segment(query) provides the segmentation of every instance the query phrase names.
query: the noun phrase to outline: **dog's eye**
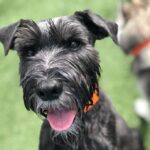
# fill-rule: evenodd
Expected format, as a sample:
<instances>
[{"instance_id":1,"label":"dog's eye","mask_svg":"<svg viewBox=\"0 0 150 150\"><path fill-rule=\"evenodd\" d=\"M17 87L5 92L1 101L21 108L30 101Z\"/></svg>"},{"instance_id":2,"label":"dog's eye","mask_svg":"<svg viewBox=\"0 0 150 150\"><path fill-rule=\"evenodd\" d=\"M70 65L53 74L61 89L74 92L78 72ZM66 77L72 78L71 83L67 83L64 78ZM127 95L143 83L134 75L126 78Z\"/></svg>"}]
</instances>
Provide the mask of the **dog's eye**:
<instances>
[{"instance_id":1,"label":"dog's eye","mask_svg":"<svg viewBox=\"0 0 150 150\"><path fill-rule=\"evenodd\" d=\"M81 45L79 41L73 40L75 41L70 41L68 46L72 49L75 50Z\"/></svg>"},{"instance_id":2,"label":"dog's eye","mask_svg":"<svg viewBox=\"0 0 150 150\"><path fill-rule=\"evenodd\" d=\"M70 48L74 48L78 47L78 42L76 41L72 41L70 46L72 47Z\"/></svg>"}]
</instances>

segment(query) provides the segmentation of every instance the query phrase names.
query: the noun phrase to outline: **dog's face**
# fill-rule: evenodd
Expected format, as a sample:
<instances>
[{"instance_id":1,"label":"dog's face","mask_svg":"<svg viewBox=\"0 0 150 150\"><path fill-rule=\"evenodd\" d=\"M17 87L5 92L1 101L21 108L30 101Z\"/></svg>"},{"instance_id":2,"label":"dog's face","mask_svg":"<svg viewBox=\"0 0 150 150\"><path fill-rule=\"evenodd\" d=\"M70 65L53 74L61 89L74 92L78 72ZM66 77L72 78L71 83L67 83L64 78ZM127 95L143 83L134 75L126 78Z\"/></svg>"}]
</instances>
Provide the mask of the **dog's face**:
<instances>
[{"instance_id":1,"label":"dog's face","mask_svg":"<svg viewBox=\"0 0 150 150\"><path fill-rule=\"evenodd\" d=\"M98 77L100 73L99 59L98 54L94 47L95 40L110 36L117 43L116 35L117 33L117 25L104 19L89 11L84 11L82 12L77 12L71 16L60 17L36 23L29 20L21 20L18 22L0 30L0 39L4 46L5 54L7 54L10 48L16 50L20 58L20 80L23 88L24 100L25 105L28 110L31 109L40 116L47 119L52 129L51 132L54 138L60 135L77 135L81 129L82 123L83 109L90 103L93 92L98 88Z\"/></svg>"}]
</instances>

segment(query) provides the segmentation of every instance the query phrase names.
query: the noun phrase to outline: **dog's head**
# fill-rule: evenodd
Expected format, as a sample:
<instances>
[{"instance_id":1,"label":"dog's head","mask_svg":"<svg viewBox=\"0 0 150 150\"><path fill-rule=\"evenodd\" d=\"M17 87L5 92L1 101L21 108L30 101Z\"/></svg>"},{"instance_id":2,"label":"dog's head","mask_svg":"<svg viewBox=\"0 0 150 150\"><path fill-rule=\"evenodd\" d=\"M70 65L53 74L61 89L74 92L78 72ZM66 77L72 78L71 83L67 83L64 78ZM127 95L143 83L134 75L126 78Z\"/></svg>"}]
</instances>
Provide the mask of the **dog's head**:
<instances>
[{"instance_id":1,"label":"dog's head","mask_svg":"<svg viewBox=\"0 0 150 150\"><path fill-rule=\"evenodd\" d=\"M70 134L75 135L80 131L82 123L82 117L84 113L84 108L91 102L92 104L92 96L95 90L98 90L98 78L100 75L99 57L97 52L94 47L95 41L110 36L116 43L117 28L116 24L106 20L90 11L86 10L87 11L76 12L71 16L65 16L43 21L36 23L30 20L21 20L16 23L4 28L0 29L0 40L4 46L5 54L8 54L10 49L16 50L20 58L20 78L23 89L25 106L28 110L32 110L40 116L47 119L52 129L51 132L55 133L54 135Z\"/></svg>"},{"instance_id":2,"label":"dog's head","mask_svg":"<svg viewBox=\"0 0 150 150\"><path fill-rule=\"evenodd\" d=\"M118 15L118 19L117 19L119 30L119 34L118 32L119 37L118 38L118 42L121 47L126 54L130 54L133 48L134 49L138 45L146 40L150 38L150 30L149 26L150 22L150 0L127 0L121 4L120 9Z\"/></svg>"}]
</instances>

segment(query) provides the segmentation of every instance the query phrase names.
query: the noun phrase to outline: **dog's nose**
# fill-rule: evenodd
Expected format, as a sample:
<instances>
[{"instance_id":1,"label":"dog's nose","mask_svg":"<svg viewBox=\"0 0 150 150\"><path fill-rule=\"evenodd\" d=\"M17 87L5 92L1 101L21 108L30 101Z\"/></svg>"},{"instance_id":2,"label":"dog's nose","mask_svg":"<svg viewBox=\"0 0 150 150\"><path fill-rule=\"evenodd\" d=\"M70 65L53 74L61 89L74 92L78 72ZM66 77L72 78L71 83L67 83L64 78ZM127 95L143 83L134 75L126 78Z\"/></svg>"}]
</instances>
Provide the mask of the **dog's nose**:
<instances>
[{"instance_id":1,"label":"dog's nose","mask_svg":"<svg viewBox=\"0 0 150 150\"><path fill-rule=\"evenodd\" d=\"M62 91L62 83L58 81L54 80L51 81L42 83L39 87L40 88L37 88L36 92L39 97L43 100L46 101L56 99L59 97Z\"/></svg>"}]
</instances>

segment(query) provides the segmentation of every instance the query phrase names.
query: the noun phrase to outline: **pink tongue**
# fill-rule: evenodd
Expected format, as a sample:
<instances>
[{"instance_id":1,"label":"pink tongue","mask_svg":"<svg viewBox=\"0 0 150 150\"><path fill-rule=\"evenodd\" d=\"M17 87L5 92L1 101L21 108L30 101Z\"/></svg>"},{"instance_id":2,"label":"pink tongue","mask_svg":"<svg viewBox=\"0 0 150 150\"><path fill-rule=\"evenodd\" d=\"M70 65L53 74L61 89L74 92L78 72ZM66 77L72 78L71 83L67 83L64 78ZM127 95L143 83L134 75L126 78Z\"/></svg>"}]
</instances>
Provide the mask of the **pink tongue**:
<instances>
[{"instance_id":1,"label":"pink tongue","mask_svg":"<svg viewBox=\"0 0 150 150\"><path fill-rule=\"evenodd\" d=\"M71 127L72 124L74 120L76 113L76 111L72 110L69 111L65 110L61 110L63 111L49 112L47 118L47 119L52 128L57 131L62 131L66 130L70 127Z\"/></svg>"}]
</instances>

